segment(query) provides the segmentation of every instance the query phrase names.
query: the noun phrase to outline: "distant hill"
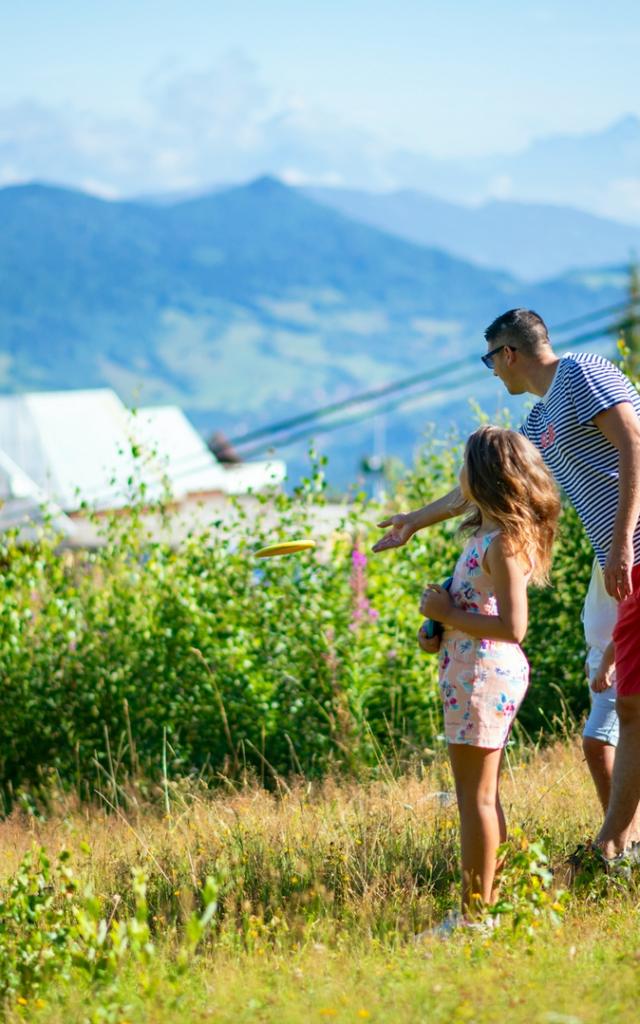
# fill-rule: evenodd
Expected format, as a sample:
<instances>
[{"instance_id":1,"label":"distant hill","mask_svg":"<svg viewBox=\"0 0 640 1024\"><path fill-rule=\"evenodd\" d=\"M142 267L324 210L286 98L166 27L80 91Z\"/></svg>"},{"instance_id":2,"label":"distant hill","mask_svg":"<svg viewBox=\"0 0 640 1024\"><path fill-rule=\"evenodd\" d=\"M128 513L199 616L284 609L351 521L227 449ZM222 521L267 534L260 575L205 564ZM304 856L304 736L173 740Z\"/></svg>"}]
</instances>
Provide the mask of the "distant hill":
<instances>
[{"instance_id":1,"label":"distant hill","mask_svg":"<svg viewBox=\"0 0 640 1024\"><path fill-rule=\"evenodd\" d=\"M474 158L439 159L428 154L398 150L387 158L384 168L386 179L454 203L480 203L492 198L528 203L554 204L576 208L640 225L640 209L637 198L640 192L640 118L630 114L599 131L581 134L546 136L533 142L521 151ZM353 183L353 175L341 179Z\"/></svg>"},{"instance_id":2,"label":"distant hill","mask_svg":"<svg viewBox=\"0 0 640 1024\"><path fill-rule=\"evenodd\" d=\"M483 269L433 248L420 246L355 221L272 179L264 177L248 185L170 205L105 201L76 192L39 184L0 189L0 389L9 391L109 385L130 403L177 402L203 431L221 428L234 433L480 349L482 328L497 314L513 305L531 304L555 323L621 299L624 279L608 272L526 286L508 274Z\"/></svg>"},{"instance_id":3,"label":"distant hill","mask_svg":"<svg viewBox=\"0 0 640 1024\"><path fill-rule=\"evenodd\" d=\"M435 247L484 267L498 269L528 280L543 280L573 269L628 262L634 251L640 258L640 228L599 217L568 207L530 203L492 201L476 207L457 205L411 190L377 193L322 187L306 187L304 194L354 219L421 245Z\"/></svg>"}]
</instances>

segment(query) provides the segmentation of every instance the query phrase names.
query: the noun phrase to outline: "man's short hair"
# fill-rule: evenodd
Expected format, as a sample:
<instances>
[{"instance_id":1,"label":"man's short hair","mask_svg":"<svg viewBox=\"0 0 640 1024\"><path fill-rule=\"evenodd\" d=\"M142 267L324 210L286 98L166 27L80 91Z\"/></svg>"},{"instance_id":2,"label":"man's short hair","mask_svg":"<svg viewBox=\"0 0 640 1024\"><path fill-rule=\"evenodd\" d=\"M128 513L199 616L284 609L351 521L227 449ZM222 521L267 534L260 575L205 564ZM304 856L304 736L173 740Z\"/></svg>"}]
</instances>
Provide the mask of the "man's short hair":
<instances>
[{"instance_id":1,"label":"man's short hair","mask_svg":"<svg viewBox=\"0 0 640 1024\"><path fill-rule=\"evenodd\" d=\"M501 345L508 345L528 355L536 355L543 346L550 344L548 332L545 322L536 312L527 309L517 308L506 312L494 320L486 330L484 335L487 342L492 348Z\"/></svg>"}]
</instances>

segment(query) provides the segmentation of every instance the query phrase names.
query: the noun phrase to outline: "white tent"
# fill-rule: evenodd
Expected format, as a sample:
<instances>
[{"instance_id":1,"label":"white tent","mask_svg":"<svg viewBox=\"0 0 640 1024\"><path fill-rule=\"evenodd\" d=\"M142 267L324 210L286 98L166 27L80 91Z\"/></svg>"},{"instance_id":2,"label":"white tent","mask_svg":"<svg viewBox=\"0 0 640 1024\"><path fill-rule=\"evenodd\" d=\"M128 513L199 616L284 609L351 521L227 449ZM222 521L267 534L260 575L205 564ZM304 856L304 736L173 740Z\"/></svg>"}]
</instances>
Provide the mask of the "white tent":
<instances>
[{"instance_id":1,"label":"white tent","mask_svg":"<svg viewBox=\"0 0 640 1024\"><path fill-rule=\"evenodd\" d=\"M40 393L0 397L0 441L5 452L35 483L47 497L67 511L77 510L84 502L98 509L123 507L142 494L148 499L158 498L167 487L175 498L204 493L242 493L250 488L257 491L281 482L287 469L281 461L249 463L229 471L219 463L178 407L159 407L130 412L111 389L86 390Z\"/></svg>"},{"instance_id":2,"label":"white tent","mask_svg":"<svg viewBox=\"0 0 640 1024\"><path fill-rule=\"evenodd\" d=\"M176 406L145 407L130 416L130 430L143 447L143 457L148 458L156 473L164 474L175 497L215 492L231 494L243 494L250 490L260 491L281 483L286 473L286 464L279 460L235 464L228 467L219 463L211 451L180 409Z\"/></svg>"},{"instance_id":3,"label":"white tent","mask_svg":"<svg viewBox=\"0 0 640 1024\"><path fill-rule=\"evenodd\" d=\"M74 524L41 490L13 461L6 453L0 450L0 532L18 527L20 540L35 540L39 531L47 523L63 540L72 540L75 532Z\"/></svg>"}]
</instances>

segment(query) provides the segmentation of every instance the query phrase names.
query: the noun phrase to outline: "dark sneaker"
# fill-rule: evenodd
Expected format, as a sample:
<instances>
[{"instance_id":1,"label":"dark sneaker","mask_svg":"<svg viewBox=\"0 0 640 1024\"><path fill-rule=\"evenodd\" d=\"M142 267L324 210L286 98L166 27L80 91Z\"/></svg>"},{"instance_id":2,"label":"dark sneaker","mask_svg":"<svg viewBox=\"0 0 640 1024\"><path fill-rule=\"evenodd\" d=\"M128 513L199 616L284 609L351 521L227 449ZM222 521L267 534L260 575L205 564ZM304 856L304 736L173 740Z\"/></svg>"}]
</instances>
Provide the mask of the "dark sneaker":
<instances>
[{"instance_id":1,"label":"dark sneaker","mask_svg":"<svg viewBox=\"0 0 640 1024\"><path fill-rule=\"evenodd\" d=\"M602 857L607 873L615 877L630 881L633 868L640 864L640 843L634 842L622 852L613 858L609 858Z\"/></svg>"},{"instance_id":2,"label":"dark sneaker","mask_svg":"<svg viewBox=\"0 0 640 1024\"><path fill-rule=\"evenodd\" d=\"M619 854L612 858L605 857L600 848L591 843L580 844L566 861L570 871L570 882L573 883L578 875L595 875L604 873L613 878L630 881L633 867L640 864L640 842L635 842Z\"/></svg>"},{"instance_id":3,"label":"dark sneaker","mask_svg":"<svg viewBox=\"0 0 640 1024\"><path fill-rule=\"evenodd\" d=\"M594 864L594 859L597 860L599 852L593 846L591 842L586 842L578 845L574 851L567 857L565 863L569 870L569 885L574 882L578 874L593 870Z\"/></svg>"}]
</instances>

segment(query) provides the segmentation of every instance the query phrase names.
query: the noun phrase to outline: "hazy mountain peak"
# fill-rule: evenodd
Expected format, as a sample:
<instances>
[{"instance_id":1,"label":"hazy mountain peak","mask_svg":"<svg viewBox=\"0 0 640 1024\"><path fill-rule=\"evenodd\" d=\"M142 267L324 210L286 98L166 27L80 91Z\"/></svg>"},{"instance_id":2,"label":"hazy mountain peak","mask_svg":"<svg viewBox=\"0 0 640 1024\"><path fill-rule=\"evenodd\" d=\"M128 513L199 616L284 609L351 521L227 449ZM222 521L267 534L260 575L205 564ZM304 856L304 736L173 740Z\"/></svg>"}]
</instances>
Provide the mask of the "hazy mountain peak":
<instances>
[{"instance_id":1,"label":"hazy mountain peak","mask_svg":"<svg viewBox=\"0 0 640 1024\"><path fill-rule=\"evenodd\" d=\"M243 187L247 192L251 192L263 195L283 194L291 191L290 188L274 175L264 174L252 180Z\"/></svg>"},{"instance_id":2,"label":"hazy mountain peak","mask_svg":"<svg viewBox=\"0 0 640 1024\"><path fill-rule=\"evenodd\" d=\"M633 114L628 114L623 117L614 123L601 134L611 139L623 142L640 138L640 117Z\"/></svg>"}]
</instances>

